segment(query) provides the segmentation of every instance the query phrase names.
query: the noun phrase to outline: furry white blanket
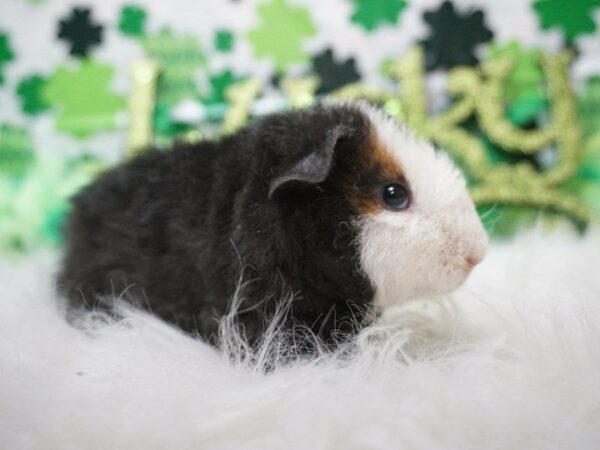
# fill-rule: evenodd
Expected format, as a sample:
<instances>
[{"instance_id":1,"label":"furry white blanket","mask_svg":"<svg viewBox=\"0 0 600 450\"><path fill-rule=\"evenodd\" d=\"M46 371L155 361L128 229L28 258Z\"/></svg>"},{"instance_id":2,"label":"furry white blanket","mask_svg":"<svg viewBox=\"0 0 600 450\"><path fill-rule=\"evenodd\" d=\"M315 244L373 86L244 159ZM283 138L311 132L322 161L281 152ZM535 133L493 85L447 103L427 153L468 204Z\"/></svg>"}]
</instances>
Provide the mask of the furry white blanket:
<instances>
[{"instance_id":1,"label":"furry white blanket","mask_svg":"<svg viewBox=\"0 0 600 450\"><path fill-rule=\"evenodd\" d=\"M0 264L0 447L14 449L305 449L598 449L600 445L600 234L597 230L582 240L568 234L529 234L505 245L497 245L460 291L444 300L414 302L387 314L383 325L362 334L351 355L331 355L282 367L266 374L246 362L233 346L233 360L141 312L129 312L125 320L117 323L87 317L88 333L67 326L58 311L51 287L52 257L38 257L14 268L7 260Z\"/></svg>"}]
</instances>

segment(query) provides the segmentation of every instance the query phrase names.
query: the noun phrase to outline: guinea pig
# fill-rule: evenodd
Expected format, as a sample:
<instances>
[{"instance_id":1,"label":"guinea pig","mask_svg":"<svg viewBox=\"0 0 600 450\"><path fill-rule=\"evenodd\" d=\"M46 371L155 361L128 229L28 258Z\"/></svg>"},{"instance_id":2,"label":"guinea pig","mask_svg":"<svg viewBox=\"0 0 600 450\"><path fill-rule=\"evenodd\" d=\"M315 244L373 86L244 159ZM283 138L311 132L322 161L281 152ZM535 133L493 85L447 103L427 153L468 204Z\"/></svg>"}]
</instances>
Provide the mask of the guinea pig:
<instances>
[{"instance_id":1,"label":"guinea pig","mask_svg":"<svg viewBox=\"0 0 600 450\"><path fill-rule=\"evenodd\" d=\"M243 300L236 317L250 342L256 342L268 326L283 299L292 296L282 327L286 332L301 328L313 333L327 345L357 330L354 323L367 323L372 312L411 299L446 293L457 288L486 253L487 237L466 188L464 178L445 153L439 151L372 106L362 102L328 103L263 117L246 128L215 141L176 145L168 151L151 150L105 173L75 197L65 234L67 245L57 286L73 306L101 307L106 297L119 296L186 330L216 343L219 319L226 315L234 293Z\"/></svg>"}]
</instances>

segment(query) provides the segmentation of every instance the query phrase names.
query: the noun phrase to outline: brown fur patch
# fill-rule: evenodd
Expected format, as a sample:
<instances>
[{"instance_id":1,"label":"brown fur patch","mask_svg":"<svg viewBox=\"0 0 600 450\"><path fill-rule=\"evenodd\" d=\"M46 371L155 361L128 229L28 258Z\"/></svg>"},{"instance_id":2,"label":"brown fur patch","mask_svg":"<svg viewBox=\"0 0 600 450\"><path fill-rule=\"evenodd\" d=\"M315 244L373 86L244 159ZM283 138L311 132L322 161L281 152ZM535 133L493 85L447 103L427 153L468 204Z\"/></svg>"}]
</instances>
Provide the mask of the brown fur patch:
<instances>
[{"instance_id":1,"label":"brown fur patch","mask_svg":"<svg viewBox=\"0 0 600 450\"><path fill-rule=\"evenodd\" d=\"M374 126L368 121L368 127L363 144L360 146L357 164L349 170L348 176L344 179L343 189L351 205L361 214L374 214L385 209L380 198L380 189L382 185L393 182L405 182L404 171L391 153L380 139Z\"/></svg>"}]
</instances>

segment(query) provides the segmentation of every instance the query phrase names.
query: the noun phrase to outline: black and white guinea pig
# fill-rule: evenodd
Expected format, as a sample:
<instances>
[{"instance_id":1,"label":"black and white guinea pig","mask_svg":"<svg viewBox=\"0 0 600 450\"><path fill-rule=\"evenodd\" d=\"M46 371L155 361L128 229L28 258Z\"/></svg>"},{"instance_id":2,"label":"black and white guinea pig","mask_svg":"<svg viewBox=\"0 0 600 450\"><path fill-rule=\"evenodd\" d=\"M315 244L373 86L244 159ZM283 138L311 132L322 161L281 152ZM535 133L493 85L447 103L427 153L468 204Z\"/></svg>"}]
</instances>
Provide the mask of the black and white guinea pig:
<instances>
[{"instance_id":1,"label":"black and white guinea pig","mask_svg":"<svg viewBox=\"0 0 600 450\"><path fill-rule=\"evenodd\" d=\"M467 191L463 177L444 153L437 151L379 111L363 103L330 103L264 117L241 131L217 141L178 145L168 152L151 150L101 176L75 198L66 233L67 248L58 285L73 305L99 306L107 296L121 296L187 331L196 332L213 342L217 335L218 319L225 314L238 285L243 302L237 316L251 342L259 338L283 298L294 295L284 326L288 331L300 325L332 344L336 335L351 331L365 314L409 299L449 292L459 286L485 254L488 239Z\"/></svg>"}]
</instances>

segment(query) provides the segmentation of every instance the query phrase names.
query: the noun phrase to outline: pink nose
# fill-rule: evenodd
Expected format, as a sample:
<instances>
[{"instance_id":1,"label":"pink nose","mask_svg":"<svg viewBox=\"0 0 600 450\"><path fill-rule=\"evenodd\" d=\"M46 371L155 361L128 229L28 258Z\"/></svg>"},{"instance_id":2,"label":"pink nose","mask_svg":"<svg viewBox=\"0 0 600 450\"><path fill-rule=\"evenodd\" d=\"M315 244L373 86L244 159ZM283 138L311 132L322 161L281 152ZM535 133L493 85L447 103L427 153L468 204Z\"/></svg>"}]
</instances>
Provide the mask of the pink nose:
<instances>
[{"instance_id":1,"label":"pink nose","mask_svg":"<svg viewBox=\"0 0 600 450\"><path fill-rule=\"evenodd\" d=\"M468 256L464 258L466 259L465 260L469 266L473 267L477 265L480 261L477 257L472 256Z\"/></svg>"},{"instance_id":2,"label":"pink nose","mask_svg":"<svg viewBox=\"0 0 600 450\"><path fill-rule=\"evenodd\" d=\"M473 253L469 254L466 256L464 258L467 264L471 267L473 267L480 263L483 259L484 253L482 252L480 253Z\"/></svg>"}]
</instances>

